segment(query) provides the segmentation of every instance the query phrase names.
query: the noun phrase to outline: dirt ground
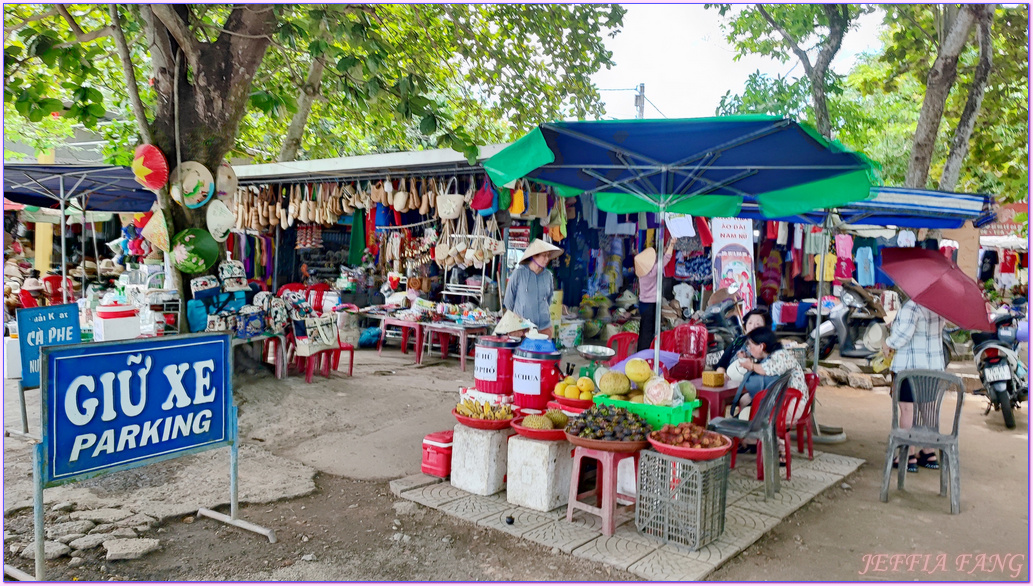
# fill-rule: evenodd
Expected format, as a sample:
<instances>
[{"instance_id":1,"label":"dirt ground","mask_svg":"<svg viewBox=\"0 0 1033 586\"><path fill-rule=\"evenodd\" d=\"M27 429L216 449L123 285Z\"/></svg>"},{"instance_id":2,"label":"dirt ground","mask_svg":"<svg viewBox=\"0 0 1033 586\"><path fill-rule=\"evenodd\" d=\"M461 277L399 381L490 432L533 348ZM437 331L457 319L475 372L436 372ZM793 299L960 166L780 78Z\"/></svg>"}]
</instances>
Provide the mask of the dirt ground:
<instances>
[{"instance_id":1,"label":"dirt ground","mask_svg":"<svg viewBox=\"0 0 1033 586\"><path fill-rule=\"evenodd\" d=\"M159 538L161 549L138 560L105 562L101 548L88 551L80 567L70 568L66 557L48 563L49 580L151 580L422 581L638 580L636 576L452 518L391 495L386 481L419 472L420 442L426 433L451 428L457 387L472 384L472 363L463 374L454 360L418 368L397 351L358 352L354 379L337 372L330 381L319 378L309 385L295 375L285 382L262 376L236 380L242 446L315 471L314 486L306 496L280 500L264 498L241 507L242 519L276 530L279 542L271 545L264 537L187 514L166 515L145 536ZM828 490L712 575L712 581L783 580L1025 580L1029 580L1029 460L1027 411L1017 411L1018 428L1007 431L998 412L983 417L984 399L967 396L961 429L962 513L951 517L947 499L938 496L938 473L927 469L908 475L906 493L891 488L889 503L878 502L891 400L885 393L821 387L818 392L820 422L845 428L849 441L815 448L868 461L843 484ZM25 458L24 441L5 439L5 494L25 491L26 478L9 460ZM6 503L5 532L31 533L31 509ZM159 477L165 463L120 473L119 485L131 492L136 475ZM92 507L125 499L129 493L91 488ZM5 562L32 572L32 563L5 550ZM5 423L12 423L10 396L5 399ZM269 465L268 475L284 473Z\"/></svg>"}]
</instances>

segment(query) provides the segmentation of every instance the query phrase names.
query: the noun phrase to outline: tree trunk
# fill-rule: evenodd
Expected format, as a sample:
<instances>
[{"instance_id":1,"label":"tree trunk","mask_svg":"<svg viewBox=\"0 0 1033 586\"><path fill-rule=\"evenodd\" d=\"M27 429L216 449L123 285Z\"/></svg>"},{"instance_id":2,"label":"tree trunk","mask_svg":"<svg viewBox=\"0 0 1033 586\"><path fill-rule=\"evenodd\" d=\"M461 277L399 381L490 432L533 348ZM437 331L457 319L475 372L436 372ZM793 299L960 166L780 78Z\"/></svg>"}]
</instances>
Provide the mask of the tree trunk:
<instances>
[{"instance_id":1,"label":"tree trunk","mask_svg":"<svg viewBox=\"0 0 1033 586\"><path fill-rule=\"evenodd\" d=\"M965 45L975 19L976 6L967 4L961 9L941 46L936 59L928 75L926 91L915 132L909 165L905 178L905 187L918 188L925 188L935 144L947 97L956 79L959 56Z\"/></svg>"},{"instance_id":2,"label":"tree trunk","mask_svg":"<svg viewBox=\"0 0 1033 586\"><path fill-rule=\"evenodd\" d=\"M995 4L979 6L976 18L978 22L977 32L980 48L980 56L969 91L968 97L954 134L938 187L941 191L953 191L956 187L962 165L968 153L970 139L976 120L980 113L988 79L992 68L993 45L991 35L995 9Z\"/></svg>"},{"instance_id":3,"label":"tree trunk","mask_svg":"<svg viewBox=\"0 0 1033 586\"><path fill-rule=\"evenodd\" d=\"M324 69L323 59L314 58L310 66L306 81L297 100L297 110L293 117L277 161L282 162L295 160L313 103L319 93Z\"/></svg>"},{"instance_id":4,"label":"tree trunk","mask_svg":"<svg viewBox=\"0 0 1033 586\"><path fill-rule=\"evenodd\" d=\"M148 37L156 98L156 112L150 128L154 144L167 155L170 167L175 167L179 161L198 161L214 173L234 144L240 123L245 114L253 79L268 47L276 22L272 7L260 5L235 5L222 27L222 32L213 43L201 43L189 28L191 7L182 4L163 7L155 5L139 5ZM158 203L165 213L171 236L187 228L207 229L205 209L192 210L171 201L168 190L158 192ZM185 280L173 269L172 282L184 300L188 298ZM181 314L181 328L186 326Z\"/></svg>"}]
</instances>

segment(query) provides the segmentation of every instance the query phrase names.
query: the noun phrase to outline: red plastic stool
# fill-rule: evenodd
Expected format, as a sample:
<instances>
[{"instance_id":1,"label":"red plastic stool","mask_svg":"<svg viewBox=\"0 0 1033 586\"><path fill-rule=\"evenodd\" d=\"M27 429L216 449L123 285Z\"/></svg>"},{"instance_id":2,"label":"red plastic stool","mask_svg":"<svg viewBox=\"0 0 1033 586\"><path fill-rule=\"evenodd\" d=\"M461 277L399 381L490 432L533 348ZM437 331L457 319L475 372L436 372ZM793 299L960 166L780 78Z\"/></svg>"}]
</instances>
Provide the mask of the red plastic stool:
<instances>
[{"instance_id":1,"label":"red plastic stool","mask_svg":"<svg viewBox=\"0 0 1033 586\"><path fill-rule=\"evenodd\" d=\"M263 344L262 359L265 362L270 362L269 357L269 351L272 350L274 354L272 361L276 378L281 379L286 377L285 369L286 347L282 348L283 340L280 336L273 336L265 340Z\"/></svg>"},{"instance_id":2,"label":"red plastic stool","mask_svg":"<svg viewBox=\"0 0 1033 586\"><path fill-rule=\"evenodd\" d=\"M300 370L304 370L306 383L311 383L314 374L317 368L322 376L329 379L331 366L333 362L333 353L337 350L322 350L310 356L297 356L297 365Z\"/></svg>"},{"instance_id":3,"label":"red plastic stool","mask_svg":"<svg viewBox=\"0 0 1033 586\"><path fill-rule=\"evenodd\" d=\"M407 354L410 336L413 336L413 341L414 349L419 342L414 336L416 328L413 326L407 326L399 324L389 324L399 327L402 335L401 350L403 354ZM386 335L386 324L381 331L381 336L378 343L378 355L381 355L384 342Z\"/></svg>"},{"instance_id":4,"label":"red plastic stool","mask_svg":"<svg viewBox=\"0 0 1033 586\"><path fill-rule=\"evenodd\" d=\"M340 343L340 348L332 352L332 370L338 370L340 363L342 352L349 352L350 359L349 362L349 370L348 372L349 376L353 376L354 358L355 348L353 344Z\"/></svg>"},{"instance_id":5,"label":"red plastic stool","mask_svg":"<svg viewBox=\"0 0 1033 586\"><path fill-rule=\"evenodd\" d=\"M615 521L616 501L618 497L636 503L636 496L617 493L617 470L619 462L627 458L633 458L637 477L639 453L620 453L580 447L575 449L566 520L572 522L575 510L582 510L602 518L602 535L611 536L615 533ZM578 495L578 485L582 458L594 458L598 463L595 489ZM579 498L596 496L597 507L580 502Z\"/></svg>"}]
</instances>

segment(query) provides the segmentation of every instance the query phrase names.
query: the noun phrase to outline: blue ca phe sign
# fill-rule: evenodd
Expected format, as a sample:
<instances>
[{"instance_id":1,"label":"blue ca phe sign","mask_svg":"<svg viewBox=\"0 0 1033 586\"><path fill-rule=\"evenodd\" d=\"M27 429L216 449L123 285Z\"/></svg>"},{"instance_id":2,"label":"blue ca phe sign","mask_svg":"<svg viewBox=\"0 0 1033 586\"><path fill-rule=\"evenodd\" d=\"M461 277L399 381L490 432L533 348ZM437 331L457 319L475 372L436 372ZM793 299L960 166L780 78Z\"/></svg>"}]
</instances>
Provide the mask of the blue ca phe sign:
<instances>
[{"instance_id":1,"label":"blue ca phe sign","mask_svg":"<svg viewBox=\"0 0 1033 586\"><path fill-rule=\"evenodd\" d=\"M43 379L42 440L44 447L43 486L56 485L232 444L236 438L235 412L232 408L231 340L228 334L198 334L136 340L43 348Z\"/></svg>"},{"instance_id":2,"label":"blue ca phe sign","mask_svg":"<svg viewBox=\"0 0 1033 586\"><path fill-rule=\"evenodd\" d=\"M40 350L43 346L77 344L81 342L79 319L79 308L77 304L65 304L54 306L18 309L17 314L18 334L22 376L22 387L27 388L35 388L40 386Z\"/></svg>"}]
</instances>

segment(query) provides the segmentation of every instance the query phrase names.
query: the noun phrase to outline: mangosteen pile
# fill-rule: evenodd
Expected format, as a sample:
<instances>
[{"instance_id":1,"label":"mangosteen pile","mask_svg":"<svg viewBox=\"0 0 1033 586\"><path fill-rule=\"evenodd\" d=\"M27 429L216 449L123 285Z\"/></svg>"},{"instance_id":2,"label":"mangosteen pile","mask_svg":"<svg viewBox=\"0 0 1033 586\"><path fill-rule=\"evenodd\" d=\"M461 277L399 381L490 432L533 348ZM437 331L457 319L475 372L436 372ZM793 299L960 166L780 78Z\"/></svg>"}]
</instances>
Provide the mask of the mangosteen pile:
<instances>
[{"instance_id":1,"label":"mangosteen pile","mask_svg":"<svg viewBox=\"0 0 1033 586\"><path fill-rule=\"evenodd\" d=\"M611 441L645 441L652 428L642 417L623 408L610 405L602 405L596 404L572 419L566 428L568 434L587 439Z\"/></svg>"}]
</instances>

